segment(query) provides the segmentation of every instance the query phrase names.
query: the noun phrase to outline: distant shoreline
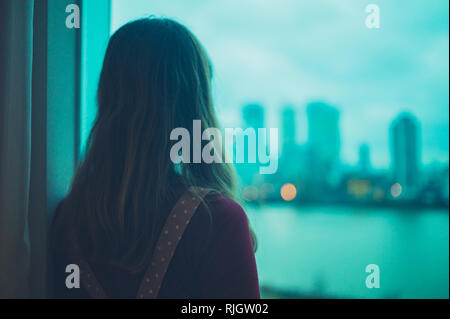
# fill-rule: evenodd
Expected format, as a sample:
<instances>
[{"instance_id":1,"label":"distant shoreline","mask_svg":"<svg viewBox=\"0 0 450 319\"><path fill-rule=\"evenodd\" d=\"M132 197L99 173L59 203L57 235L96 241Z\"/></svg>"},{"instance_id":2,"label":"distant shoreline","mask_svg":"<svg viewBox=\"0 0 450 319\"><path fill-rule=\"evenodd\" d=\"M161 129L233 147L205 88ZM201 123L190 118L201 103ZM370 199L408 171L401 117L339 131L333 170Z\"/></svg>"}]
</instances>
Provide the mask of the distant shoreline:
<instances>
[{"instance_id":1,"label":"distant shoreline","mask_svg":"<svg viewBox=\"0 0 450 319\"><path fill-rule=\"evenodd\" d=\"M419 204L415 203L413 204L399 203L393 204L395 203L358 203L346 201L334 202L325 202L303 201L296 201L288 202L281 200L265 200L263 201L258 201L246 202L246 205L253 207L259 207L267 205L278 204L283 204L283 206L300 207L315 207L319 206L324 207L346 207L365 208L394 209L404 211L416 212L420 212L424 210L428 210L444 212L449 213L449 206L441 205L431 205Z\"/></svg>"}]
</instances>

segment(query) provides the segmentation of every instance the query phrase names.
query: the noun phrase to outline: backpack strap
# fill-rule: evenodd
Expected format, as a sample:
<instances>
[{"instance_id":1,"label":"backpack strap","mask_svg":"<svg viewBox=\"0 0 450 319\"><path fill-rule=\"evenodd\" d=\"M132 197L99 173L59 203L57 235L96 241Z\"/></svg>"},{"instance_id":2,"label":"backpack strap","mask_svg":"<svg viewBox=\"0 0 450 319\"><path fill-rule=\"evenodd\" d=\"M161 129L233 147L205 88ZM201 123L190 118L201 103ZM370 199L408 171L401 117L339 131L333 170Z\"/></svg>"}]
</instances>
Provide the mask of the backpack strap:
<instances>
[{"instance_id":1,"label":"backpack strap","mask_svg":"<svg viewBox=\"0 0 450 319\"><path fill-rule=\"evenodd\" d=\"M180 240L193 215L204 198L211 190L197 187L192 187L180 197L169 215L163 228L155 249L151 263L142 280L137 296L138 299L153 299L157 297L166 272Z\"/></svg>"},{"instance_id":2,"label":"backpack strap","mask_svg":"<svg viewBox=\"0 0 450 319\"><path fill-rule=\"evenodd\" d=\"M98 281L95 276L91 268L82 256L81 250L75 239L73 239L72 243L71 252L71 256L73 256L75 264L79 266L80 272L80 280L81 284L85 289L91 298L96 299L106 299L107 295ZM77 238L73 235L72 238Z\"/></svg>"},{"instance_id":3,"label":"backpack strap","mask_svg":"<svg viewBox=\"0 0 450 319\"><path fill-rule=\"evenodd\" d=\"M163 228L155 249L150 266L146 272L137 295L138 299L149 299L156 298L168 267L178 244L193 215L204 198L211 190L197 187L192 187L180 197L169 215ZM71 248L71 254L74 258L75 263L80 267L81 283L92 299L104 299L108 298L104 290L96 278L89 264L83 258L78 244L74 244ZM73 243L78 242L74 239Z\"/></svg>"},{"instance_id":4,"label":"backpack strap","mask_svg":"<svg viewBox=\"0 0 450 319\"><path fill-rule=\"evenodd\" d=\"M96 278L88 263L85 260L81 259L77 262L80 269L80 279L81 283L84 287L90 296L94 299L104 299L108 298L105 292L100 284Z\"/></svg>"}]
</instances>

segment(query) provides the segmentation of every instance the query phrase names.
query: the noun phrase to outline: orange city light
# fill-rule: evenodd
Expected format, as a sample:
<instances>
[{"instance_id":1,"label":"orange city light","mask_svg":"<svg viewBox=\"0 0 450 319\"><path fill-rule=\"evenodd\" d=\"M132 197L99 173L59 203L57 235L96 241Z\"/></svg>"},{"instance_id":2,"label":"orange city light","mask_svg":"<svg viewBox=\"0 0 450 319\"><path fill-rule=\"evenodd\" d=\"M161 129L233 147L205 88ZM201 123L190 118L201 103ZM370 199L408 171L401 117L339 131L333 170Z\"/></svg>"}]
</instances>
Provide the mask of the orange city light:
<instances>
[{"instance_id":1,"label":"orange city light","mask_svg":"<svg viewBox=\"0 0 450 319\"><path fill-rule=\"evenodd\" d=\"M281 187L280 193L282 197L285 201L291 201L296 198L297 192L296 188L293 184L289 183L285 184Z\"/></svg>"},{"instance_id":2,"label":"orange city light","mask_svg":"<svg viewBox=\"0 0 450 319\"><path fill-rule=\"evenodd\" d=\"M402 187L400 183L396 183L392 185L391 189L391 193L392 197L396 198L400 196L402 193Z\"/></svg>"}]
</instances>

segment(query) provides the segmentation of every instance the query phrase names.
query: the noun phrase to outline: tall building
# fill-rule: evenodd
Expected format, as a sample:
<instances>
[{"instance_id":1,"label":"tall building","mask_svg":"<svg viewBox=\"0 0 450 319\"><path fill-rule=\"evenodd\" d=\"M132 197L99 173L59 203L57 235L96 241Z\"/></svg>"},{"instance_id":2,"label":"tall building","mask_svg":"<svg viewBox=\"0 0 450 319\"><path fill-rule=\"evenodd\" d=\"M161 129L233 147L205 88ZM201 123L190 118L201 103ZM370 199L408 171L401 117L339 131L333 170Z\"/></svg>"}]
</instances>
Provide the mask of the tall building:
<instances>
[{"instance_id":1,"label":"tall building","mask_svg":"<svg viewBox=\"0 0 450 319\"><path fill-rule=\"evenodd\" d=\"M297 126L296 119L296 113L292 106L285 106L282 110L280 116L281 121L280 126L281 136L280 140L281 144L281 155L279 163L278 176L277 182L283 184L289 182L295 182L302 179L301 173L307 170L305 163L305 159L304 150L297 144L296 137Z\"/></svg>"},{"instance_id":2,"label":"tall building","mask_svg":"<svg viewBox=\"0 0 450 319\"><path fill-rule=\"evenodd\" d=\"M312 102L307 107L308 131L308 143L313 152L318 159L330 163L339 163L340 157L340 142L339 119L339 111L335 108L323 102Z\"/></svg>"},{"instance_id":3,"label":"tall building","mask_svg":"<svg viewBox=\"0 0 450 319\"><path fill-rule=\"evenodd\" d=\"M252 128L255 130L255 144L250 144L248 138L245 138L245 142L244 157L246 162L241 164L236 163L235 165L239 175L241 178L243 185L260 185L263 181L263 176L259 173L258 152L258 128L265 128L264 109L260 104L252 103L244 106L242 112L244 125L243 129ZM256 163L249 163L249 150L256 150ZM235 149L234 154L240 150Z\"/></svg>"},{"instance_id":4,"label":"tall building","mask_svg":"<svg viewBox=\"0 0 450 319\"><path fill-rule=\"evenodd\" d=\"M371 167L370 158L370 149L368 145L366 144L362 144L359 149L359 166L361 173L366 174L370 171Z\"/></svg>"},{"instance_id":5,"label":"tall building","mask_svg":"<svg viewBox=\"0 0 450 319\"><path fill-rule=\"evenodd\" d=\"M264 126L264 108L259 104L254 103L252 104L248 104L244 106L243 111L243 115L244 125L247 127L251 127L255 129L256 130L259 128L263 128Z\"/></svg>"},{"instance_id":6,"label":"tall building","mask_svg":"<svg viewBox=\"0 0 450 319\"><path fill-rule=\"evenodd\" d=\"M246 150L255 148L257 150L256 153L257 155L259 145L258 142L259 141L258 130L260 128L265 128L264 108L259 104L248 104L243 107L243 112L244 130L248 128L253 128L255 132L256 139L255 141L256 145L251 145L245 144L247 145ZM266 146L268 142L268 135L266 135Z\"/></svg>"},{"instance_id":7,"label":"tall building","mask_svg":"<svg viewBox=\"0 0 450 319\"><path fill-rule=\"evenodd\" d=\"M336 186L339 181L339 176L338 167L340 163L340 141L339 118L339 111L335 108L323 102L314 102L307 105L308 135L309 161L309 180L312 187L312 191L315 192L322 190L323 185ZM315 185L318 187L313 187Z\"/></svg>"},{"instance_id":8,"label":"tall building","mask_svg":"<svg viewBox=\"0 0 450 319\"><path fill-rule=\"evenodd\" d=\"M296 145L296 131L295 112L292 107L287 106L282 110L281 115L281 137L282 149L289 148L293 145Z\"/></svg>"},{"instance_id":9,"label":"tall building","mask_svg":"<svg viewBox=\"0 0 450 319\"><path fill-rule=\"evenodd\" d=\"M405 188L418 186L419 182L419 173L421 162L421 151L419 141L419 122L412 114L406 113L402 113L392 123L390 130L390 142L391 162L394 180Z\"/></svg>"}]
</instances>

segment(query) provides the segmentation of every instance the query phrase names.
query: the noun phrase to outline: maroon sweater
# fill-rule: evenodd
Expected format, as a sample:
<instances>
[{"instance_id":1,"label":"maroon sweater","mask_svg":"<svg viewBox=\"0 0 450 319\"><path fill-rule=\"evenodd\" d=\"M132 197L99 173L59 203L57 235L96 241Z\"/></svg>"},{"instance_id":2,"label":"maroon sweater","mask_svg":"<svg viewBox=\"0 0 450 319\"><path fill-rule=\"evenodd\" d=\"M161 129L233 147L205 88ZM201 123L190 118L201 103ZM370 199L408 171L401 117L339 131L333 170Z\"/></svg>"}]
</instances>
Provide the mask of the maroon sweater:
<instances>
[{"instance_id":1,"label":"maroon sweater","mask_svg":"<svg viewBox=\"0 0 450 319\"><path fill-rule=\"evenodd\" d=\"M206 197L210 208L209 213L204 206L200 205L183 235L170 263L157 298L191 299L202 298L260 298L258 279L254 253L246 215L241 206L229 198L215 194L211 194ZM109 297L114 298L135 298L145 271L138 274L132 274L123 269L109 265L91 264L90 265L97 279ZM90 298L84 287L69 289L65 286L65 280L68 274L64 272L67 265L73 263L68 255L53 254L53 277L55 294L56 298Z\"/></svg>"}]
</instances>

